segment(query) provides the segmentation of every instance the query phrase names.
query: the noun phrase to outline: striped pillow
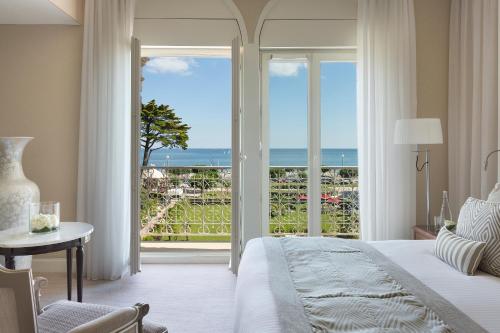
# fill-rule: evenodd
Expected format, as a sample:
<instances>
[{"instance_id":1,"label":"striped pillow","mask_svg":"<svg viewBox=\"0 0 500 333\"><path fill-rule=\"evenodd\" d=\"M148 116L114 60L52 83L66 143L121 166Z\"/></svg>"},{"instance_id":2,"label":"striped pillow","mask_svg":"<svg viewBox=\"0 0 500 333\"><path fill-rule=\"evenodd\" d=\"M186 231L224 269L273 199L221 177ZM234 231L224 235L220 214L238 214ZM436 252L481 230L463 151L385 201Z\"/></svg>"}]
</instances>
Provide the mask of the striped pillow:
<instances>
[{"instance_id":1,"label":"striped pillow","mask_svg":"<svg viewBox=\"0 0 500 333\"><path fill-rule=\"evenodd\" d=\"M493 275L500 277L500 203L489 202L477 199L471 197L465 202L460 211L456 231L456 235L470 240L477 241L486 243L484 254L479 269Z\"/></svg>"},{"instance_id":2,"label":"striped pillow","mask_svg":"<svg viewBox=\"0 0 500 333\"><path fill-rule=\"evenodd\" d=\"M459 271L468 275L474 275L475 272L482 258L486 243L468 240L458 236L443 227L440 231L437 237L434 251L436 256Z\"/></svg>"}]
</instances>

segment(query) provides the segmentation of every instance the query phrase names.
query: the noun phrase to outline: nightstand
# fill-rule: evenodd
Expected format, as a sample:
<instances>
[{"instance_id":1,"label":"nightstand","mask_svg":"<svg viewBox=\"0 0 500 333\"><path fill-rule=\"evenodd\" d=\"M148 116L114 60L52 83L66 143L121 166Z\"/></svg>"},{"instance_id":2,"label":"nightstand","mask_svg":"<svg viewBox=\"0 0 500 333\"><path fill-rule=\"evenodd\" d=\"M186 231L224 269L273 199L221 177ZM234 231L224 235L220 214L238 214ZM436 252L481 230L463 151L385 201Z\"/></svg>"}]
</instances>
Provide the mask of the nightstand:
<instances>
[{"instance_id":1,"label":"nightstand","mask_svg":"<svg viewBox=\"0 0 500 333\"><path fill-rule=\"evenodd\" d=\"M433 226L428 227L425 225L418 225L413 227L414 235L414 240L429 240L436 239L439 229L437 229Z\"/></svg>"}]
</instances>

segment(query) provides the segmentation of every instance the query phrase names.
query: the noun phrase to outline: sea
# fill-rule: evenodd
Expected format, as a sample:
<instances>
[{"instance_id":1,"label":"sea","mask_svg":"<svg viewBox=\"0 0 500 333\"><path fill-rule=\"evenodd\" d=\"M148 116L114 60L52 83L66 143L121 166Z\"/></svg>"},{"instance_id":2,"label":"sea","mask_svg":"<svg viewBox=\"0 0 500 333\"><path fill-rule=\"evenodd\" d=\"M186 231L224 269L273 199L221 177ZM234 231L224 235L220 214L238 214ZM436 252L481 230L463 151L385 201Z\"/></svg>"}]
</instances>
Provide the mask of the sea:
<instances>
[{"instance_id":1,"label":"sea","mask_svg":"<svg viewBox=\"0 0 500 333\"><path fill-rule=\"evenodd\" d=\"M231 149L218 148L214 149L202 148L189 148L185 150L179 149L170 149L162 148L152 152L149 162L149 166L231 166ZM279 148L270 148L270 166L307 166L307 149L301 148L285 149ZM357 166L358 162L358 156L357 149L338 149L330 148L321 150L321 165L326 166Z\"/></svg>"}]
</instances>

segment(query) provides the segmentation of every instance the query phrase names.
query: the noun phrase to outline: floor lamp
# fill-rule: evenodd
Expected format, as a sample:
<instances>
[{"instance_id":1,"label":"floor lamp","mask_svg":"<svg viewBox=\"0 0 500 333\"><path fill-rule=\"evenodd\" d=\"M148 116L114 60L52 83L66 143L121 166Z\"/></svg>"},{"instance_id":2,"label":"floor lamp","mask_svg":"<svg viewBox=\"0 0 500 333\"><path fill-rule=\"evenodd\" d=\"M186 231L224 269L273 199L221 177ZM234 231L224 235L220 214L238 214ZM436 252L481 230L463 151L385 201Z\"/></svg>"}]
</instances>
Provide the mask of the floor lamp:
<instances>
[{"instance_id":1,"label":"floor lamp","mask_svg":"<svg viewBox=\"0 0 500 333\"><path fill-rule=\"evenodd\" d=\"M434 118L420 118L416 119L405 119L397 120L395 128L394 144L401 144L416 145L416 161L415 165L418 172L425 171L426 192L427 224L427 228L430 228L431 224L430 211L430 170L429 166L430 162L429 157L429 150L427 146L423 149L419 149L419 145L442 144L443 140L441 125L440 119ZM425 162L419 165L419 153L425 153Z\"/></svg>"}]
</instances>

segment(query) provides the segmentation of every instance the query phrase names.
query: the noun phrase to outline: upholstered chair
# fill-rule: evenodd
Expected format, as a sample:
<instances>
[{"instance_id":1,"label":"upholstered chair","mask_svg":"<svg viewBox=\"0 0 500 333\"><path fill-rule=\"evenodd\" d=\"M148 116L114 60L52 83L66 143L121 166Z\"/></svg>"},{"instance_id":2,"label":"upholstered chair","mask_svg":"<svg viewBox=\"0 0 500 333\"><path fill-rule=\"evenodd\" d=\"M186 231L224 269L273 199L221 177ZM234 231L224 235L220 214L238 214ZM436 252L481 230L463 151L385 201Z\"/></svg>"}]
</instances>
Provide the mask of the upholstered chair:
<instances>
[{"instance_id":1,"label":"upholstered chair","mask_svg":"<svg viewBox=\"0 0 500 333\"><path fill-rule=\"evenodd\" d=\"M39 302L40 290L48 281L43 278L33 279L31 270L9 270L0 266L0 332L19 333L93 333L97 332L108 333L166 333L167 329L161 325L143 322L143 318L149 312L149 306L145 304L137 304L131 307L118 308L102 305L65 301L61 301L48 305L42 309Z\"/></svg>"}]
</instances>

